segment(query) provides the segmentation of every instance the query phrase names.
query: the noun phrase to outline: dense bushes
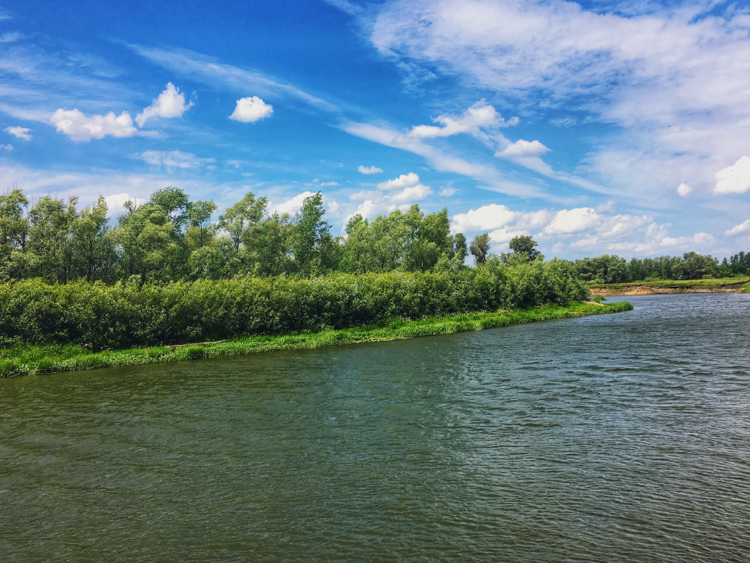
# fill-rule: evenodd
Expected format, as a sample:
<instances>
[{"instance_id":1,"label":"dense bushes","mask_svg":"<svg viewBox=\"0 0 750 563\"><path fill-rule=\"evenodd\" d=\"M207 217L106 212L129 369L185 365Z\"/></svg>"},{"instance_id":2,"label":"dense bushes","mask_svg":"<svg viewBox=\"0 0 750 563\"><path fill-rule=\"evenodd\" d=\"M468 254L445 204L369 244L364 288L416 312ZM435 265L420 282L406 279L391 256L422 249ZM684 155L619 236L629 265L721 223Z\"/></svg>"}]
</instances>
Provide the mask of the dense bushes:
<instances>
[{"instance_id":1,"label":"dense bushes","mask_svg":"<svg viewBox=\"0 0 750 563\"><path fill-rule=\"evenodd\" d=\"M434 273L337 274L310 279L284 277L246 278L141 285L135 280L110 286L80 281L62 285L51 285L37 279L0 284L0 340L3 344L20 343L77 343L96 349L203 341L243 335L266 334L358 326L394 318L419 318L427 316L534 306L549 302L561 304L586 298L586 290L573 274L570 266L564 261L536 262L509 267L492 258L480 268Z\"/></svg>"}]
</instances>

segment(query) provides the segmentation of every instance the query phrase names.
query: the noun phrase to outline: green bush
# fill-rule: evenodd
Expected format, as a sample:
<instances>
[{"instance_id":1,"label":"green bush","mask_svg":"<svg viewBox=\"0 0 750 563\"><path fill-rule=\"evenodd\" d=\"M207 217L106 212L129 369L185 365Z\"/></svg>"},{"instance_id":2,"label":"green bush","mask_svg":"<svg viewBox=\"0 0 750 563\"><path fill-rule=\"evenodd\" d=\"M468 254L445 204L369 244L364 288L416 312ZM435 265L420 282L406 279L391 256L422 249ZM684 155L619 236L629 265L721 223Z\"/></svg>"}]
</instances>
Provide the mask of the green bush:
<instances>
[{"instance_id":1,"label":"green bush","mask_svg":"<svg viewBox=\"0 0 750 563\"><path fill-rule=\"evenodd\" d=\"M588 292L565 261L536 262L509 267L491 258L481 268L435 273L336 274L310 279L284 277L250 277L216 281L208 280L141 286L133 280L111 286L81 281L62 285L51 285L37 279L0 284L0 344L79 344L95 350L216 340L243 335L258 335L346 328L382 322L397 318L417 319L428 316L531 307L549 303L564 304L585 299Z\"/></svg>"}]
</instances>

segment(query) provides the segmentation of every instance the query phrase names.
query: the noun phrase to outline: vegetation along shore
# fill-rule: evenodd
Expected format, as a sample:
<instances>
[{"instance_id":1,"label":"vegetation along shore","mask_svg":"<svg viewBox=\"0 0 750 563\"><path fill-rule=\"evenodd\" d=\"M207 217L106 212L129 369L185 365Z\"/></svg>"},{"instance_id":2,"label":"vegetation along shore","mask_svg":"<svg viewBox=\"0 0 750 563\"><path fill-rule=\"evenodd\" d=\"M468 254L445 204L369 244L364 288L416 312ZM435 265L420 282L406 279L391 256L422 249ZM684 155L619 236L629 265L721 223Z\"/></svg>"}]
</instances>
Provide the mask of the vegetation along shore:
<instances>
[{"instance_id":1,"label":"vegetation along shore","mask_svg":"<svg viewBox=\"0 0 750 563\"><path fill-rule=\"evenodd\" d=\"M496 328L541 321L623 312L633 309L627 301L601 305L576 302L567 306L551 305L519 310L432 317L414 321L396 319L389 322L341 330L325 330L315 333L298 333L245 337L222 342L116 350L93 351L85 346L72 344L20 345L0 349L0 378L25 375L146 364L228 356L270 351L312 349L328 346L369 342L377 342Z\"/></svg>"},{"instance_id":2,"label":"vegetation along shore","mask_svg":"<svg viewBox=\"0 0 750 563\"><path fill-rule=\"evenodd\" d=\"M592 284L588 286L591 296L624 296L699 293L750 293L750 278L743 278L712 279L690 280L657 280L645 282L644 281L627 283L603 284Z\"/></svg>"}]
</instances>

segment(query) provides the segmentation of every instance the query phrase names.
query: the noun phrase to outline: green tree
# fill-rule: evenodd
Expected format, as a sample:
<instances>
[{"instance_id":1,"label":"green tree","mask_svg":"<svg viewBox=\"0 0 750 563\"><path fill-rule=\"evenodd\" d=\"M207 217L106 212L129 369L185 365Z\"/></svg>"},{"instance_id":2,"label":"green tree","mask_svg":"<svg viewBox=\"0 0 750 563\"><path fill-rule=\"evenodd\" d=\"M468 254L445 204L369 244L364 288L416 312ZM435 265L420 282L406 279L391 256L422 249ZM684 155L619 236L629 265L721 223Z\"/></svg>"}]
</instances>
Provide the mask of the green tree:
<instances>
[{"instance_id":1,"label":"green tree","mask_svg":"<svg viewBox=\"0 0 750 563\"><path fill-rule=\"evenodd\" d=\"M515 255L523 255L527 256L529 261L535 261L540 254L537 248L538 243L533 240L531 236L518 236L511 239L509 247Z\"/></svg>"},{"instance_id":2,"label":"green tree","mask_svg":"<svg viewBox=\"0 0 750 563\"><path fill-rule=\"evenodd\" d=\"M25 210L28 205L28 201L21 190L15 189L8 194L0 197L0 279L4 279L23 276L23 269L19 264L23 259L23 253L25 252L29 234L29 221L24 215Z\"/></svg>"},{"instance_id":3,"label":"green tree","mask_svg":"<svg viewBox=\"0 0 750 563\"><path fill-rule=\"evenodd\" d=\"M462 264L468 254L467 244L465 236L461 233L457 233L454 238L453 248L455 258Z\"/></svg>"},{"instance_id":4,"label":"green tree","mask_svg":"<svg viewBox=\"0 0 750 563\"><path fill-rule=\"evenodd\" d=\"M488 232L480 235L475 236L469 247L470 252L474 257L477 265L483 264L486 262L490 247L490 238Z\"/></svg>"}]
</instances>

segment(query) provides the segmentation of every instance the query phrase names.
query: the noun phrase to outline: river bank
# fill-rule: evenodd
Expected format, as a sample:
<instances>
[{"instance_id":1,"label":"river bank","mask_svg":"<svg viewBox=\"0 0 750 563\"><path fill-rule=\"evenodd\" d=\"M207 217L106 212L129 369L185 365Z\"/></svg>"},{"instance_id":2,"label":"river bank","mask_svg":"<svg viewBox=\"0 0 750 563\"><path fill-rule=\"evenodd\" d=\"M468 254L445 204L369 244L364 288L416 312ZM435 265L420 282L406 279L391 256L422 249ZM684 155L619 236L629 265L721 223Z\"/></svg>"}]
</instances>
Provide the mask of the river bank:
<instances>
[{"instance_id":1,"label":"river bank","mask_svg":"<svg viewBox=\"0 0 750 563\"><path fill-rule=\"evenodd\" d=\"M327 330L319 332L247 337L217 342L94 352L82 346L74 345L22 345L0 349L0 377L12 377L26 375L189 360L284 350L311 349L336 345L386 341L497 328L548 320L631 311L633 306L626 302L600 304L574 303L566 307L550 304L542 307L498 312L435 317L414 321L395 320L385 324L338 330Z\"/></svg>"},{"instance_id":2,"label":"river bank","mask_svg":"<svg viewBox=\"0 0 750 563\"><path fill-rule=\"evenodd\" d=\"M737 293L747 291L747 286L750 280L745 278L739 280L731 279L681 280L682 281L668 280L649 282L638 282L589 286L590 296L595 297L626 296L672 294L705 293Z\"/></svg>"}]
</instances>

